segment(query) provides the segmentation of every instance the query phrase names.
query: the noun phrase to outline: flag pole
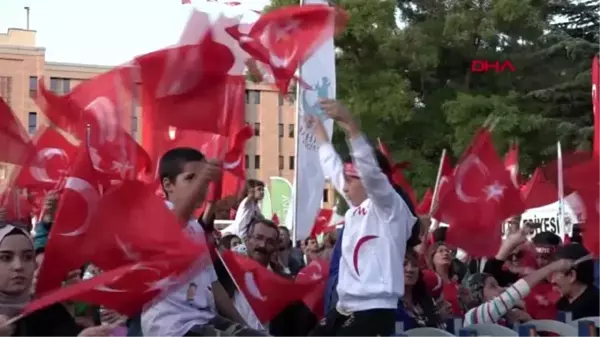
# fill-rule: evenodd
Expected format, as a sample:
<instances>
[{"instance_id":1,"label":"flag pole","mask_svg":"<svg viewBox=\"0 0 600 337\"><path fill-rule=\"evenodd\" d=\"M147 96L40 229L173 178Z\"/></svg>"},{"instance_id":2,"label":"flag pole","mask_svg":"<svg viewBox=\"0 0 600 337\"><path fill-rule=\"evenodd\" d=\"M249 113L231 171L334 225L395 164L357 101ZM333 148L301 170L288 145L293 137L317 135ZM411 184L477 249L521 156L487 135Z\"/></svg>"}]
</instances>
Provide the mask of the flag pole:
<instances>
[{"instance_id":1,"label":"flag pole","mask_svg":"<svg viewBox=\"0 0 600 337\"><path fill-rule=\"evenodd\" d=\"M294 129L295 140L294 161L294 178L293 182L294 184L292 193L293 199L292 209L293 213L291 218L292 222L291 224L292 240L293 245L295 245L298 237L297 232L297 224L298 194L298 184L299 172L298 168L299 158L298 159L300 143L299 130L300 130L299 126L302 121L300 114L300 94L301 86L298 80L296 80L296 100L295 104L296 108L296 117ZM300 79L302 78L301 73L301 64L298 68L298 74L297 78ZM304 0L300 0L300 6L304 5Z\"/></svg>"},{"instance_id":2,"label":"flag pole","mask_svg":"<svg viewBox=\"0 0 600 337\"><path fill-rule=\"evenodd\" d=\"M441 156L437 174L432 197L432 201L429 212L430 216L435 210L435 207L436 203L439 193L439 183L441 179L442 172L443 166L447 152L446 149L443 149Z\"/></svg>"},{"instance_id":3,"label":"flag pole","mask_svg":"<svg viewBox=\"0 0 600 337\"><path fill-rule=\"evenodd\" d=\"M563 169L563 162L561 144L559 140L557 143L557 163L558 185L558 218L559 228L564 230L563 236L563 240L565 234L571 231L565 227L565 217L564 219L565 214L564 205L564 192Z\"/></svg>"}]
</instances>

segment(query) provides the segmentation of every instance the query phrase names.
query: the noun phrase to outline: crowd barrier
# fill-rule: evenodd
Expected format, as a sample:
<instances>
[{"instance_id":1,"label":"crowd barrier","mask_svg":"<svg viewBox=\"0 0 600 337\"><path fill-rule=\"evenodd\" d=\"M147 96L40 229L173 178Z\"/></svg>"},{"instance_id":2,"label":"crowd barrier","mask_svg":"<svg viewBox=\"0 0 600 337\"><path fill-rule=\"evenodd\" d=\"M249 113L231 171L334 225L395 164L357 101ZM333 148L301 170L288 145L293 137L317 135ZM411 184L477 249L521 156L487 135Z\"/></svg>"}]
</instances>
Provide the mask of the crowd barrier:
<instances>
[{"instance_id":1,"label":"crowd barrier","mask_svg":"<svg viewBox=\"0 0 600 337\"><path fill-rule=\"evenodd\" d=\"M434 328L419 328L403 331L401 322L398 322L396 327L397 331L396 336L462 336L466 337L475 336L539 336L539 333L550 333L554 335L565 336L598 336L598 330L600 317L587 317L572 321L570 313L561 312L556 320L535 320L525 323L508 327L496 324L476 324L464 327L462 319L457 318L449 320L445 330Z\"/></svg>"}]
</instances>

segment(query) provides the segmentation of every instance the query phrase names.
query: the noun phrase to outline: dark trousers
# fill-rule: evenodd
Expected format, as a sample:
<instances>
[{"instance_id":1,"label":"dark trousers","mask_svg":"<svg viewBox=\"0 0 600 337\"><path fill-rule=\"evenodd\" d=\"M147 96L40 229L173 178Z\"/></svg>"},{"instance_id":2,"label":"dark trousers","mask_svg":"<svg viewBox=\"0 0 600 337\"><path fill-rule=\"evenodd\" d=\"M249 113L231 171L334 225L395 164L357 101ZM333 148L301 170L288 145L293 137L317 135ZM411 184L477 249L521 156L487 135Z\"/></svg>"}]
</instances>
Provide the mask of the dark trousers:
<instances>
[{"instance_id":1,"label":"dark trousers","mask_svg":"<svg viewBox=\"0 0 600 337\"><path fill-rule=\"evenodd\" d=\"M374 309L355 312L347 316L340 314L334 307L312 332L310 336L392 336L395 332L395 309Z\"/></svg>"},{"instance_id":2,"label":"dark trousers","mask_svg":"<svg viewBox=\"0 0 600 337\"><path fill-rule=\"evenodd\" d=\"M234 322L221 316L217 316L204 325L196 325L189 330L184 336L268 336L265 333L255 330L243 325Z\"/></svg>"}]
</instances>

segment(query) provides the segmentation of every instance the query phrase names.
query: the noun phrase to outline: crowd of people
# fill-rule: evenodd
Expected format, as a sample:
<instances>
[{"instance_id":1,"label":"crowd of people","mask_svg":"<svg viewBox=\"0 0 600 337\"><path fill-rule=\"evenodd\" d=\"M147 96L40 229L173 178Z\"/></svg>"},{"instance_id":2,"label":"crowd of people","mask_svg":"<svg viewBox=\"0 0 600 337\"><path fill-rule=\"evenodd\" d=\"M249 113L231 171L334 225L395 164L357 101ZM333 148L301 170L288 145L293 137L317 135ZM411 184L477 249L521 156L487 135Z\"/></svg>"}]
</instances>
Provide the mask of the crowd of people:
<instances>
[{"instance_id":1,"label":"crowd of people","mask_svg":"<svg viewBox=\"0 0 600 337\"><path fill-rule=\"evenodd\" d=\"M346 134L350 149L349 158L340 158L330 142L320 119L310 116L306 120L320 144L319 153L323 171L351 207L345 214L343 227L328 232L322 241L312 237L293 243L289 229L261 216L258 203L264 194L264 182L249 180L231 226L221 230L215 228L214 215L221 206L218 202L209 203L200 217L183 223L183 230L196 240L213 248L210 261L203 261L202 269L195 268L175 286L145 305L137 316L125 317L117 312L87 303L58 303L21 318L18 311L36 295L36 274L44 259L44 251L53 223L59 197L56 192L47 194L43 216L31 231L26 221L4 218L0 230L0 336L90 336L113 335L151 336L190 336L337 335L386 336L395 335L399 321L404 330L420 327L444 328L448 318L461 317L465 326L478 323L514 324L536 319L554 319L560 311L571 312L573 319L600 315L600 299L597 284L597 263L574 235L568 244L555 234L543 232L528 239L533 229L526 226L520 227L518 216L512 219L509 232L496 255L485 258L471 258L445 242L447 227L442 227L432 218L416 214L414 206L402 190L390 181L391 168L384 155L373 149L346 108L337 101L323 100L322 109ZM228 250L244 255L283 278L292 279L314 261L325 261L329 267L326 290L322 295L324 314L320 315L310 310L302 303L292 303L270 322L261 322L230 275L219 253ZM192 148L174 148L162 156L158 170L166 205L176 212L192 199L195 209L204 203L200 193L221 169L218 164ZM71 284L103 273L91 264L71 273L64 283Z\"/></svg>"}]
</instances>

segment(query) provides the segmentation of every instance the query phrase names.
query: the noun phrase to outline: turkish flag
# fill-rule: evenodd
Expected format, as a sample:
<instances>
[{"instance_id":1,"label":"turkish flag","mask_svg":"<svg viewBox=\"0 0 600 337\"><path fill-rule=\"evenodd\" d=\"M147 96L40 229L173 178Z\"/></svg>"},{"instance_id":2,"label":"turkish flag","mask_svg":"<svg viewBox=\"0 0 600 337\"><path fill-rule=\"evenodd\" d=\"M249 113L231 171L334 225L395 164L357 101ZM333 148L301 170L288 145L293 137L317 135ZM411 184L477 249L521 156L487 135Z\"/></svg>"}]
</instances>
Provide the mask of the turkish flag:
<instances>
[{"instance_id":1,"label":"turkish flag","mask_svg":"<svg viewBox=\"0 0 600 337\"><path fill-rule=\"evenodd\" d=\"M591 89L592 97L593 108L594 124L594 132L593 147L595 156L598 157L600 154L600 91L600 60L598 54L593 58L592 65L592 91Z\"/></svg>"},{"instance_id":2,"label":"turkish flag","mask_svg":"<svg viewBox=\"0 0 600 337\"><path fill-rule=\"evenodd\" d=\"M431 207L432 203L433 193L431 188L428 188L423 196L416 209L417 213L422 215L425 214L429 214Z\"/></svg>"},{"instance_id":3,"label":"turkish flag","mask_svg":"<svg viewBox=\"0 0 600 337\"><path fill-rule=\"evenodd\" d=\"M553 203L557 201L558 195L557 187L551 182L546 179L543 172L540 168L536 168L533 174L527 183L520 188L522 197L524 201L526 208L527 209L539 207Z\"/></svg>"},{"instance_id":4,"label":"turkish flag","mask_svg":"<svg viewBox=\"0 0 600 337\"><path fill-rule=\"evenodd\" d=\"M32 188L53 189L67 173L78 152L78 147L69 141L55 129L47 127L43 127L39 129L34 141L34 147L16 177L15 184L20 187Z\"/></svg>"},{"instance_id":5,"label":"turkish flag","mask_svg":"<svg viewBox=\"0 0 600 337\"><path fill-rule=\"evenodd\" d=\"M579 198L575 199L572 202L578 203L578 205L572 205L572 209L580 209L584 211L583 217L584 221L582 228L582 238L584 246L597 258L600 254L600 203L599 199L600 193L600 173L597 158L594 158L584 163L567 168L563 172L565 187L565 192L577 192Z\"/></svg>"},{"instance_id":6,"label":"turkish flag","mask_svg":"<svg viewBox=\"0 0 600 337\"><path fill-rule=\"evenodd\" d=\"M439 206L434 214L434 218L450 224L447 234L447 242L462 249L471 256L493 256L497 251L501 243L502 227L502 222L509 217L524 212L524 204L520 197L519 191L512 181L493 145L491 134L487 129L480 129L476 135L470 146L463 155L448 183L443 185L440 191Z\"/></svg>"},{"instance_id":7,"label":"turkish flag","mask_svg":"<svg viewBox=\"0 0 600 337\"><path fill-rule=\"evenodd\" d=\"M61 194L55 219L49 235L49 239L45 250L44 261L40 268L36 290L36 294L43 294L51 290L59 288L70 271L80 268L89 261L90 256L85 255L82 249L85 236L96 211L100 199L98 175L94 169L87 148L82 146L65 181Z\"/></svg>"},{"instance_id":8,"label":"turkish flag","mask_svg":"<svg viewBox=\"0 0 600 337\"><path fill-rule=\"evenodd\" d=\"M87 261L105 271L101 275L75 285L60 289L30 304L25 312L30 312L41 307L38 301L45 305L67 300L76 300L103 306L129 316L139 313L142 307L160 293L166 291L182 282L181 276L192 267L204 268L211 260L206 246L195 241L186 234L174 213L167 208L163 200L155 194L153 186L137 181L126 181L121 185L104 195L97 206L97 211L85 234L79 237L78 254L71 254L87 257ZM62 256L55 259L57 263L64 262L66 257ZM117 274L106 279L105 274Z\"/></svg>"},{"instance_id":9,"label":"turkish flag","mask_svg":"<svg viewBox=\"0 0 600 337\"><path fill-rule=\"evenodd\" d=\"M150 105L148 112L153 114L154 128L165 131L171 128L194 130L229 136L234 121L242 119L245 106L245 80L243 76L231 76L227 73L234 64L234 56L228 47L213 40L212 30L208 29L201 42L157 51L137 57L135 61L139 66L145 99L144 105ZM241 113L242 117L237 116Z\"/></svg>"},{"instance_id":10,"label":"turkish flag","mask_svg":"<svg viewBox=\"0 0 600 337\"><path fill-rule=\"evenodd\" d=\"M46 89L42 81L40 81L39 95L36 102L44 112L50 121L58 127L72 134L89 147L90 155L95 168L106 176L107 180L137 179L138 175L148 173L152 167L150 158L146 152L132 137L127 130L131 129L132 111L134 107L134 98L131 94L134 90L132 67L118 67L77 86L71 92L64 96L58 96Z\"/></svg>"},{"instance_id":11,"label":"turkish flag","mask_svg":"<svg viewBox=\"0 0 600 337\"><path fill-rule=\"evenodd\" d=\"M275 78L275 82L281 93L287 94L290 82L294 75L297 68L305 61L326 41L334 36L336 13L340 10L327 5L315 4L309 4L300 6L285 6L262 15L253 25L249 33L244 35L238 28L227 29L228 33L239 41L241 47L256 60L269 66Z\"/></svg>"},{"instance_id":12,"label":"turkish flag","mask_svg":"<svg viewBox=\"0 0 600 337\"><path fill-rule=\"evenodd\" d=\"M276 274L248 257L229 251L225 251L220 253L222 259L232 277L252 309L261 323L265 323L270 321L275 317L285 308L292 303L304 299L306 294L314 290L317 281L311 282L295 282Z\"/></svg>"},{"instance_id":13,"label":"turkish flag","mask_svg":"<svg viewBox=\"0 0 600 337\"><path fill-rule=\"evenodd\" d=\"M302 300L307 307L320 319L324 317L324 295L326 291L326 286L329 275L330 264L328 261L321 259L316 259L311 261L308 265L301 269L296 277L295 282L300 283L315 284L314 289L306 294Z\"/></svg>"},{"instance_id":14,"label":"turkish flag","mask_svg":"<svg viewBox=\"0 0 600 337\"><path fill-rule=\"evenodd\" d=\"M0 97L0 144L3 144L0 148L0 161L18 165L21 165L32 149L32 145L29 136L6 102Z\"/></svg>"},{"instance_id":15,"label":"turkish flag","mask_svg":"<svg viewBox=\"0 0 600 337\"><path fill-rule=\"evenodd\" d=\"M512 180L516 187L520 187L519 178L519 149L518 144L514 143L510 147L508 152L506 154L504 160L504 164L506 168L509 172Z\"/></svg>"},{"instance_id":16,"label":"turkish flag","mask_svg":"<svg viewBox=\"0 0 600 337\"><path fill-rule=\"evenodd\" d=\"M406 162L399 163L395 163L391 156L391 153L388 147L378 138L378 148L386 158L390 165L392 170L390 179L397 185L403 189L406 193L411 201L413 205L417 205L417 200L416 195L409 181L404 176L403 170L409 166L410 164Z\"/></svg>"},{"instance_id":17,"label":"turkish flag","mask_svg":"<svg viewBox=\"0 0 600 337\"><path fill-rule=\"evenodd\" d=\"M309 237L317 239L316 238L328 232L336 229L336 226L329 226L330 223L333 216L333 209L320 209L318 213L310 233Z\"/></svg>"}]
</instances>

